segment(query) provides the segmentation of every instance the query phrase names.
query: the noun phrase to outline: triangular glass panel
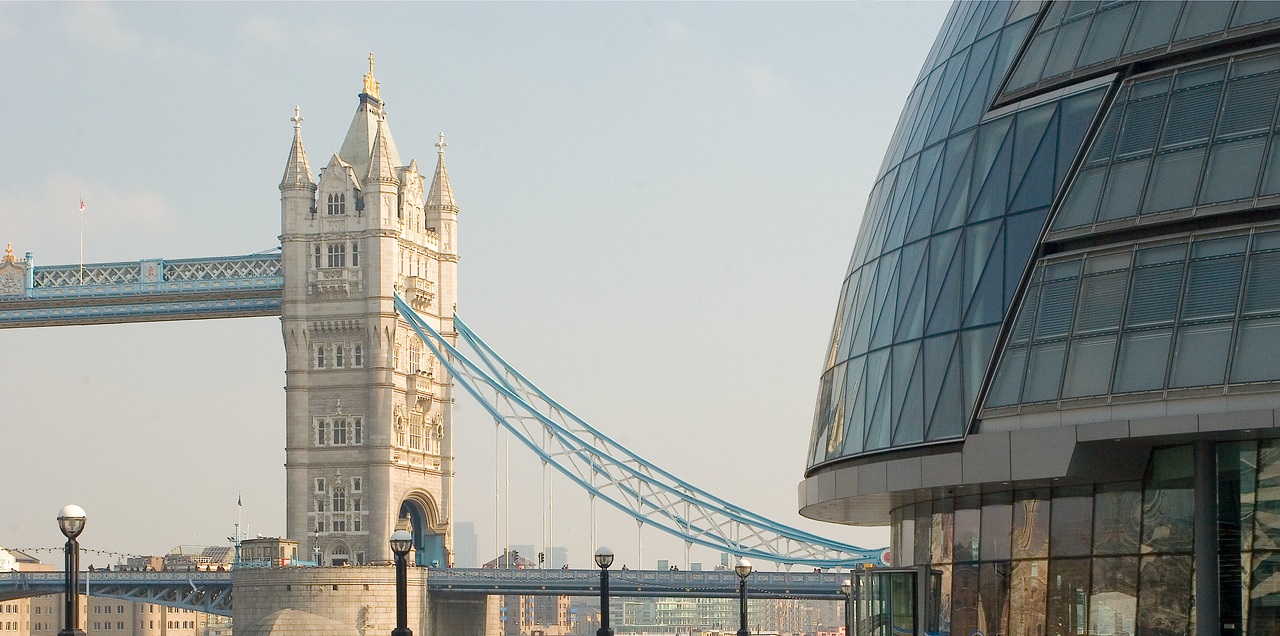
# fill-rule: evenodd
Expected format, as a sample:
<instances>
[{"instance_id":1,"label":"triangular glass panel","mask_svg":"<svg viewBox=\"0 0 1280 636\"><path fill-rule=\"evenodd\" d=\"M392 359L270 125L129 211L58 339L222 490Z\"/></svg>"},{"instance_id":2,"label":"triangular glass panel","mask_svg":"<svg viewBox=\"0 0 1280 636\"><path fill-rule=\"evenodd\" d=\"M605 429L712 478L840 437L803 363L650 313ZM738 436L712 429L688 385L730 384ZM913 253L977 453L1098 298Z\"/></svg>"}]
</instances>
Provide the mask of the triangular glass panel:
<instances>
[{"instance_id":1,"label":"triangular glass panel","mask_svg":"<svg viewBox=\"0 0 1280 636\"><path fill-rule=\"evenodd\" d=\"M977 146L979 150L977 154L984 154L989 152L995 156L984 161L975 161L975 182L985 178L982 188L969 215L969 224L1004 214L1009 191L1012 148L1012 135L1008 134L1011 118L1007 118L1000 122L994 122L989 126L984 126L980 131ZM1003 133L1003 139L993 136ZM991 148L983 148L988 144L992 144ZM992 136L987 138L988 130Z\"/></svg>"},{"instance_id":2,"label":"triangular glass panel","mask_svg":"<svg viewBox=\"0 0 1280 636\"><path fill-rule=\"evenodd\" d=\"M961 380L960 365L960 349L956 347L943 372L938 374L942 377L942 384L936 399L929 411L929 424L925 436L927 441L955 438L963 435L969 412L964 407L964 401L962 395L963 384Z\"/></svg>"},{"instance_id":3,"label":"triangular glass panel","mask_svg":"<svg viewBox=\"0 0 1280 636\"><path fill-rule=\"evenodd\" d=\"M927 313L931 313L931 309L936 303L936 298L942 286L947 271L951 266L959 247L962 234L961 230L957 230L935 236L930 239L928 250L928 294L926 298Z\"/></svg>"},{"instance_id":4,"label":"triangular glass panel","mask_svg":"<svg viewBox=\"0 0 1280 636\"><path fill-rule=\"evenodd\" d=\"M1098 107L1106 92L1104 87L1088 93L1070 98L1061 103L1059 109L1059 133L1057 143L1057 158L1054 176L1054 192L1056 193L1064 181L1071 166L1080 152L1083 141L1098 114Z\"/></svg>"},{"instance_id":5,"label":"triangular glass panel","mask_svg":"<svg viewBox=\"0 0 1280 636\"><path fill-rule=\"evenodd\" d=\"M849 280L846 280L842 288L835 318L832 326L825 366L829 368L834 365L842 343L847 342L849 337L845 317L849 299Z\"/></svg>"},{"instance_id":6,"label":"triangular glass panel","mask_svg":"<svg viewBox=\"0 0 1280 636\"><path fill-rule=\"evenodd\" d=\"M938 205L933 232L940 232L956 226L964 218L963 214L958 214L953 210L949 212L947 207L954 191L958 190L967 191L972 166L968 163L971 152L970 146L975 132L971 130L947 140L943 160L943 169L938 198ZM962 207L967 200L967 195L963 191L960 195Z\"/></svg>"},{"instance_id":7,"label":"triangular glass panel","mask_svg":"<svg viewBox=\"0 0 1280 636\"><path fill-rule=\"evenodd\" d=\"M964 398L964 411L966 419L973 411L974 402L986 376L993 353L995 340L1000 326L995 325L978 329L968 330L961 333L962 361L964 373L964 385L962 394Z\"/></svg>"},{"instance_id":8,"label":"triangular glass panel","mask_svg":"<svg viewBox=\"0 0 1280 636\"><path fill-rule=\"evenodd\" d=\"M944 202L940 205L935 233L958 227L963 223L971 206L974 194L972 187L973 157L974 150L971 146L962 159L964 163L962 172L958 175L951 189L940 199Z\"/></svg>"},{"instance_id":9,"label":"triangular glass panel","mask_svg":"<svg viewBox=\"0 0 1280 636\"><path fill-rule=\"evenodd\" d=\"M841 364L834 368L832 374L832 384L829 397L829 402L826 407L829 430L826 443L825 455L829 459L836 450L843 447L843 440L845 433L845 392L844 388L847 370L847 365Z\"/></svg>"},{"instance_id":10,"label":"triangular glass panel","mask_svg":"<svg viewBox=\"0 0 1280 636\"><path fill-rule=\"evenodd\" d=\"M893 439L895 445L913 444L923 441L924 437L925 418L924 413L924 400L922 388L923 382L923 366L918 359L913 363L908 389L898 409Z\"/></svg>"},{"instance_id":11,"label":"triangular glass panel","mask_svg":"<svg viewBox=\"0 0 1280 636\"><path fill-rule=\"evenodd\" d=\"M862 386L865 379L865 366L866 356L850 360L846 368L846 376L843 401L846 407L844 412L845 422L845 433L842 447L835 449L834 453L843 455L853 453L861 452L865 431L865 417L860 400Z\"/></svg>"},{"instance_id":12,"label":"triangular glass panel","mask_svg":"<svg viewBox=\"0 0 1280 636\"><path fill-rule=\"evenodd\" d=\"M953 119L958 105L965 92L963 85L963 74L965 63L965 55L961 54L949 61L943 79L944 90L941 94L940 101L929 133L925 140L925 146L942 140L951 132Z\"/></svg>"},{"instance_id":13,"label":"triangular glass panel","mask_svg":"<svg viewBox=\"0 0 1280 636\"><path fill-rule=\"evenodd\" d=\"M825 459L824 449L827 442L830 430L830 414L827 408L830 402L834 374L834 370L829 370L822 375L818 399L815 409L813 428L810 444L812 450L811 459L811 465L819 463Z\"/></svg>"},{"instance_id":14,"label":"triangular glass panel","mask_svg":"<svg viewBox=\"0 0 1280 636\"><path fill-rule=\"evenodd\" d=\"M974 298L980 282L985 279L988 285L994 284L987 293L994 289L996 309L1000 306L1001 284L1001 276L1003 261L1003 244L999 241L1004 224L999 220L966 227L964 241L964 306L968 308L964 321L965 325L986 324L999 319L1001 315L984 312L979 315L974 315Z\"/></svg>"},{"instance_id":15,"label":"triangular glass panel","mask_svg":"<svg viewBox=\"0 0 1280 636\"><path fill-rule=\"evenodd\" d=\"M1012 214L1034 208L1046 206L1053 202L1055 163L1057 156L1058 119L1056 111L1048 126L1038 148L1025 172L1022 182L1018 185L1007 213Z\"/></svg>"},{"instance_id":16,"label":"triangular glass panel","mask_svg":"<svg viewBox=\"0 0 1280 636\"><path fill-rule=\"evenodd\" d=\"M928 235L932 226L932 210L936 197L941 170L940 161L942 145L935 145L924 151L918 156L916 175L910 195L905 203L909 210L908 224L903 243L909 243Z\"/></svg>"},{"instance_id":17,"label":"triangular glass panel","mask_svg":"<svg viewBox=\"0 0 1280 636\"><path fill-rule=\"evenodd\" d=\"M909 222L911 212L907 203L916 178L915 172L917 157L913 157L902 164L898 171L899 177L892 199L893 213L893 218L884 247L885 251L898 248L902 245L907 223Z\"/></svg>"},{"instance_id":18,"label":"triangular glass panel","mask_svg":"<svg viewBox=\"0 0 1280 636\"><path fill-rule=\"evenodd\" d=\"M974 78L966 80L966 93L963 97L962 105L956 117L953 129L960 129L976 124L987 109L989 102L990 85L993 77L994 59L998 52L995 47L999 40L999 36L992 36L975 44L970 53L970 67L979 70Z\"/></svg>"},{"instance_id":19,"label":"triangular glass panel","mask_svg":"<svg viewBox=\"0 0 1280 636\"><path fill-rule=\"evenodd\" d=\"M885 448L891 439L889 434L891 391L889 348L885 348L870 354L867 361L868 381L866 412L868 416L867 433L863 448L868 451Z\"/></svg>"},{"instance_id":20,"label":"triangular glass panel","mask_svg":"<svg viewBox=\"0 0 1280 636\"><path fill-rule=\"evenodd\" d=\"M948 333L924 339L922 355L922 365L925 371L924 376L924 389L926 414L932 412L945 376L945 367L953 356L958 356L957 341L957 331Z\"/></svg>"},{"instance_id":21,"label":"triangular glass panel","mask_svg":"<svg viewBox=\"0 0 1280 636\"><path fill-rule=\"evenodd\" d=\"M1013 170L1011 176L1012 182L1016 185L1020 184L1028 171L1033 156L1040 147L1046 131L1056 110L1053 104L1048 104L1018 113L1014 134Z\"/></svg>"},{"instance_id":22,"label":"triangular glass panel","mask_svg":"<svg viewBox=\"0 0 1280 636\"><path fill-rule=\"evenodd\" d=\"M892 377L891 420L894 424L894 428L902 424L900 416L903 403L906 394L911 384L912 375L917 368L920 345L920 340L895 345L891 350L892 362ZM896 441L897 435L896 431L890 436Z\"/></svg>"},{"instance_id":23,"label":"triangular glass panel","mask_svg":"<svg viewBox=\"0 0 1280 636\"><path fill-rule=\"evenodd\" d=\"M877 293L874 305L881 310L872 331L870 348L876 348L890 344L894 326L896 325L896 298L899 281L898 263L899 253L895 252L882 257L877 275L879 280Z\"/></svg>"},{"instance_id":24,"label":"triangular glass panel","mask_svg":"<svg viewBox=\"0 0 1280 636\"><path fill-rule=\"evenodd\" d=\"M926 322L926 335L932 335L958 328L961 322L963 305L963 295L962 291L963 280L960 253L958 249L952 260L942 271L944 278L938 294L933 300L933 304L925 309L928 315ZM931 269L930 276L934 275Z\"/></svg>"},{"instance_id":25,"label":"triangular glass panel","mask_svg":"<svg viewBox=\"0 0 1280 636\"><path fill-rule=\"evenodd\" d=\"M900 294L907 293L907 297L902 300L898 327L894 338L896 342L919 337L923 334L926 285L927 281L927 267L917 266L915 279L910 286L900 284ZM925 243L921 242L913 245L923 248Z\"/></svg>"},{"instance_id":26,"label":"triangular glass panel","mask_svg":"<svg viewBox=\"0 0 1280 636\"><path fill-rule=\"evenodd\" d=\"M942 170L942 166L939 160L942 154L943 145L935 145L921 153L917 170L917 183L911 202L912 215L905 241L910 242L925 238L931 233L934 222L934 214Z\"/></svg>"},{"instance_id":27,"label":"triangular glass panel","mask_svg":"<svg viewBox=\"0 0 1280 636\"><path fill-rule=\"evenodd\" d=\"M873 296L877 276L874 269L866 269L862 275L864 282L860 287L858 296L859 300L853 307L857 314L853 329L853 340L850 346L850 355L857 355L867 350L874 319L879 309L867 300Z\"/></svg>"},{"instance_id":28,"label":"triangular glass panel","mask_svg":"<svg viewBox=\"0 0 1280 636\"><path fill-rule=\"evenodd\" d=\"M1031 265L1038 245L1039 237L1043 229L1048 207L1009 217L1006 221L1005 262L1004 290L1002 311L1007 307L1022 280L1024 274Z\"/></svg>"}]
</instances>

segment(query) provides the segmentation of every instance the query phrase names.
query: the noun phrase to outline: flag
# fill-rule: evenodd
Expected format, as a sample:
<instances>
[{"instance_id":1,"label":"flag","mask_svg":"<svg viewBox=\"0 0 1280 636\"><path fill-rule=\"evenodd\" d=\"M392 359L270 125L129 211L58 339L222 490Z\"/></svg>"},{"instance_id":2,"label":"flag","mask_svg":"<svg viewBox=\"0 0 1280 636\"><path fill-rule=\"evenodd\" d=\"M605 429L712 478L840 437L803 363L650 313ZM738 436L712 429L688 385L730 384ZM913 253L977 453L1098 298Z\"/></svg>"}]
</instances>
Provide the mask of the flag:
<instances>
[{"instance_id":1,"label":"flag","mask_svg":"<svg viewBox=\"0 0 1280 636\"><path fill-rule=\"evenodd\" d=\"M242 506L241 496L238 492L237 505L238 506Z\"/></svg>"},{"instance_id":2,"label":"flag","mask_svg":"<svg viewBox=\"0 0 1280 636\"><path fill-rule=\"evenodd\" d=\"M81 196L79 206L79 210L82 214L85 210L85 203L83 199Z\"/></svg>"}]
</instances>

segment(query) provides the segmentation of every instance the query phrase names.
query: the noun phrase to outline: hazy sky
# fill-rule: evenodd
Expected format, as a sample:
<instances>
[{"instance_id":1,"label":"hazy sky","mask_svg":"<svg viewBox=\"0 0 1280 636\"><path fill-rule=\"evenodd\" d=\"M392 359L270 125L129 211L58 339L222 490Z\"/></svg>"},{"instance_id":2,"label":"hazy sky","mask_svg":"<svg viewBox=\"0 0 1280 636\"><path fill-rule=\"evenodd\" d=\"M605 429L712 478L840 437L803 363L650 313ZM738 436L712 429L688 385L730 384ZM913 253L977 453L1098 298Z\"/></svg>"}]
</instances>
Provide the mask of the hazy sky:
<instances>
[{"instance_id":1,"label":"hazy sky","mask_svg":"<svg viewBox=\"0 0 1280 636\"><path fill-rule=\"evenodd\" d=\"M460 315L510 361L561 403L656 464L745 508L820 534L870 547L887 545L887 533L812 522L795 512L825 344L861 212L903 101L948 8L944 3L137 3L97 4L0 2L0 149L0 239L44 266L78 261L77 197L86 199L84 254L88 262L244 254L278 246L280 180L291 140L293 107L302 106L304 140L315 171L337 150L353 114L370 50L398 149L431 173L438 130L449 142L447 162L460 209ZM55 513L66 503L79 503L90 517L82 542L89 549L159 554L178 544L223 544L235 524L237 492L251 533L284 533L284 357L278 318L0 330L0 484L0 545L22 548L60 545ZM456 427L457 520L476 522L482 561L494 550L495 427L467 397L459 396ZM601 508L599 535L629 565L684 561L683 544ZM510 544L541 544L540 468L530 453L512 443ZM554 544L570 547L570 565L586 565L590 529L584 495L562 478L555 482ZM712 563L717 555L695 548L691 560Z\"/></svg>"}]
</instances>

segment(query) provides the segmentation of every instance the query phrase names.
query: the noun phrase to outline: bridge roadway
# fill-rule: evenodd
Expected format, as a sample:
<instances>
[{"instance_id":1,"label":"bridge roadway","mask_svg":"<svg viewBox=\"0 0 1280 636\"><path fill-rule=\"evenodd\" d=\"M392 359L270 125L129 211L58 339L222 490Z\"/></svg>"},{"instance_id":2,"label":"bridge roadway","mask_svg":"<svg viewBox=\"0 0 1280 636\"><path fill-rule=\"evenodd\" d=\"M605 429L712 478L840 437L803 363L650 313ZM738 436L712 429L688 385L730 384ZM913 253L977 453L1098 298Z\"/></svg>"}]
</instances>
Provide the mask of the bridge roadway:
<instances>
[{"instance_id":1,"label":"bridge roadway","mask_svg":"<svg viewBox=\"0 0 1280 636\"><path fill-rule=\"evenodd\" d=\"M232 608L233 572L97 572L80 575L80 588L93 596L168 606L230 616ZM450 568L430 570L427 580L428 593L447 595L454 593L502 595L591 596L599 594L599 570ZM656 597L711 598L737 596L738 579L733 571L681 571L609 570L611 597ZM817 572L796 573L756 571L748 578L748 595L754 598L795 598L836 600L841 598L840 584L849 574ZM0 601L59 593L63 591L64 573L60 572L0 572Z\"/></svg>"},{"instance_id":2,"label":"bridge roadway","mask_svg":"<svg viewBox=\"0 0 1280 636\"><path fill-rule=\"evenodd\" d=\"M153 259L129 262L47 266L28 266L30 258L18 262L25 267L26 275L20 287L7 289L0 288L0 328L76 325L280 315L283 291L283 274L279 250L240 256L186 259Z\"/></svg>"}]
</instances>

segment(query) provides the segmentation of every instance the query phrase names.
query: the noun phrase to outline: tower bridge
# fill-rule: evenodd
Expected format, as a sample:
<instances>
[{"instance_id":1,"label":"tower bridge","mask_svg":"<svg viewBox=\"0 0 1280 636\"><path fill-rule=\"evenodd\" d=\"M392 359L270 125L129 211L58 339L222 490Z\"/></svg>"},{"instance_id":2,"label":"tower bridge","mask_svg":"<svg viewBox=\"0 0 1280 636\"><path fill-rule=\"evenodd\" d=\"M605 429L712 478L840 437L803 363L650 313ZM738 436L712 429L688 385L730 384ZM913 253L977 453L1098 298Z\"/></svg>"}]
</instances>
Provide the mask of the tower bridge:
<instances>
[{"instance_id":1,"label":"tower bridge","mask_svg":"<svg viewBox=\"0 0 1280 636\"><path fill-rule=\"evenodd\" d=\"M221 572L83 572L80 578L81 592L100 597L162 605L226 616L232 616L233 582L235 571ZM429 594L441 596L475 594L541 596L593 596L599 594L600 574L595 570L458 568L425 569L425 586ZM645 570L617 570L610 574L610 588L613 595L629 597L734 598L737 594L738 576L731 570L692 571ZM747 588L754 598L780 598L826 600L841 600L840 585L848 574L821 572L752 572ZM63 572L0 572L0 601L62 592L65 584Z\"/></svg>"},{"instance_id":2,"label":"tower bridge","mask_svg":"<svg viewBox=\"0 0 1280 636\"><path fill-rule=\"evenodd\" d=\"M415 160L403 161L393 140L371 59L353 119L339 148L315 177L302 139L302 114L295 108L292 139L280 185L281 245L260 253L230 257L159 259L73 265L38 265L31 251L18 258L11 246L0 261L0 329L279 315L286 354L286 536L324 566L355 566L392 560L387 538L396 528L412 530L418 565L453 565L453 389L461 385L501 427L590 495L638 521L697 545L787 565L846 567L886 562L884 551L839 543L781 524L723 500L636 455L541 391L456 318L459 212L446 167L444 134L436 139L437 163L429 176ZM230 575L208 575L199 581L142 574L93 591L221 613L231 608ZM435 580L450 582L439 593L552 590L563 594L590 592L594 580L569 574L501 574L442 569ZM0 575L0 594L41 593L42 578L34 575ZM635 573L617 586L634 579L636 595L662 589ZM832 594L838 585L814 578L809 594ZM700 573L708 582L723 575Z\"/></svg>"}]
</instances>

